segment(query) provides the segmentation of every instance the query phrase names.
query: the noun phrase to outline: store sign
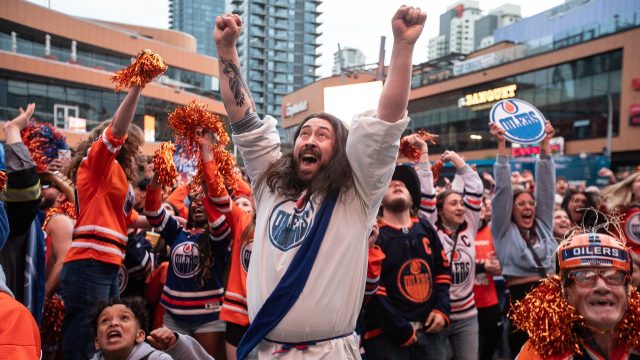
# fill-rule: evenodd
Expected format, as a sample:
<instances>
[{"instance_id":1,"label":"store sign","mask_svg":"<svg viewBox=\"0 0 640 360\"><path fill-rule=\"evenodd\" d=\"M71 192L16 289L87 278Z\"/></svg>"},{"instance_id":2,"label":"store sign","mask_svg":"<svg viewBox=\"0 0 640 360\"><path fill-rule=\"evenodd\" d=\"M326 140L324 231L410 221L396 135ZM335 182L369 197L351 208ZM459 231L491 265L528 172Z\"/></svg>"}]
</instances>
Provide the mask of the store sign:
<instances>
[{"instance_id":1,"label":"store sign","mask_svg":"<svg viewBox=\"0 0 640 360\"><path fill-rule=\"evenodd\" d=\"M492 53L484 55L478 57L456 63L453 66L453 72L454 76L458 76L464 74L473 72L490 67L497 65L499 60L495 53Z\"/></svg>"},{"instance_id":2,"label":"store sign","mask_svg":"<svg viewBox=\"0 0 640 360\"><path fill-rule=\"evenodd\" d=\"M507 100L502 100L494 105L490 112L490 122L496 124L505 130L505 135L506 139L512 142L522 144L533 144L538 142L544 138L545 134L545 118L541 112L532 105L524 101L517 99L511 99Z\"/></svg>"},{"instance_id":3,"label":"store sign","mask_svg":"<svg viewBox=\"0 0 640 360\"><path fill-rule=\"evenodd\" d=\"M466 107L478 105L492 102L515 97L517 86L516 84L513 84L505 86L496 88L488 90L467 94L462 98L459 99L458 103L458 107Z\"/></svg>"},{"instance_id":4,"label":"store sign","mask_svg":"<svg viewBox=\"0 0 640 360\"><path fill-rule=\"evenodd\" d=\"M307 100L305 100L300 102L292 104L286 104L285 107L285 117L290 117L294 116L294 115L307 110L308 108L308 104Z\"/></svg>"},{"instance_id":5,"label":"store sign","mask_svg":"<svg viewBox=\"0 0 640 360\"><path fill-rule=\"evenodd\" d=\"M86 126L87 120L83 118L75 117L71 116L67 118L68 124L68 129L70 132L81 133L85 133L86 131Z\"/></svg>"},{"instance_id":6,"label":"store sign","mask_svg":"<svg viewBox=\"0 0 640 360\"><path fill-rule=\"evenodd\" d=\"M514 143L511 147L512 157L529 157L540 154L540 145L525 146L518 144ZM550 141L551 154L554 156L564 155L564 137L553 137Z\"/></svg>"}]
</instances>

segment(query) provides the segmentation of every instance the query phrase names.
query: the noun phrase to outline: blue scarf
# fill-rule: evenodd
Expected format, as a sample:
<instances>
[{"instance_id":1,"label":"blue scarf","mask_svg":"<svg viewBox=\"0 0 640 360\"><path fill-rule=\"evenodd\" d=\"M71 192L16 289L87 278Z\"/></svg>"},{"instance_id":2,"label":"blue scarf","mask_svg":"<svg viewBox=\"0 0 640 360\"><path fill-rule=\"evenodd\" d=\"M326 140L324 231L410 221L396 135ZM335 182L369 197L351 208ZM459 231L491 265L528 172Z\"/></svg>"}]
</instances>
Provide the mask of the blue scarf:
<instances>
[{"instance_id":1,"label":"blue scarf","mask_svg":"<svg viewBox=\"0 0 640 360\"><path fill-rule=\"evenodd\" d=\"M29 309L38 324L40 324L42 316L44 299L45 269L45 241L39 220L36 216L26 234L26 249L25 268L24 299L20 299L23 304Z\"/></svg>"},{"instance_id":2,"label":"blue scarf","mask_svg":"<svg viewBox=\"0 0 640 360\"><path fill-rule=\"evenodd\" d=\"M237 350L237 359L242 360L271 332L284 317L296 302L304 288L323 240L339 194L329 194L316 215L314 223L288 268L253 320L239 344Z\"/></svg>"}]
</instances>

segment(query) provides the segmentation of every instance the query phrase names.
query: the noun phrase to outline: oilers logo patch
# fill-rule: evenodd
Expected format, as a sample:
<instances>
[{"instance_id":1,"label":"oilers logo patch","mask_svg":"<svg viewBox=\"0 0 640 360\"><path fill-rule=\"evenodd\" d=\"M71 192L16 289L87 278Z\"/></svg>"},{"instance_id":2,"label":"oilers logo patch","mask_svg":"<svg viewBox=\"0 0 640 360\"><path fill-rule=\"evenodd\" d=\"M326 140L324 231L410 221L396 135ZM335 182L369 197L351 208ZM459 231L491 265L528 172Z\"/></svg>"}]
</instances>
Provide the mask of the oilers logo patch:
<instances>
[{"instance_id":1,"label":"oilers logo patch","mask_svg":"<svg viewBox=\"0 0 640 360\"><path fill-rule=\"evenodd\" d=\"M422 303L428 300L432 291L432 282L430 268L427 262L422 259L410 259L402 265L398 273L397 285L403 296L411 301L418 303Z\"/></svg>"},{"instance_id":2,"label":"oilers logo patch","mask_svg":"<svg viewBox=\"0 0 640 360\"><path fill-rule=\"evenodd\" d=\"M240 253L240 259L243 271L246 273L248 270L251 255L253 243L253 240L246 242L241 248Z\"/></svg>"},{"instance_id":3,"label":"oilers logo patch","mask_svg":"<svg viewBox=\"0 0 640 360\"><path fill-rule=\"evenodd\" d=\"M625 231L628 239L633 242L636 246L640 246L640 211L636 211L627 218L625 222Z\"/></svg>"},{"instance_id":4,"label":"oilers logo patch","mask_svg":"<svg viewBox=\"0 0 640 360\"><path fill-rule=\"evenodd\" d=\"M268 222L269 230L269 239L272 245L279 250L284 252L299 246L312 227L316 210L312 202L310 200L303 209L296 208L296 201L293 199L288 199L276 205L270 214Z\"/></svg>"},{"instance_id":5,"label":"oilers logo patch","mask_svg":"<svg viewBox=\"0 0 640 360\"><path fill-rule=\"evenodd\" d=\"M457 249L453 255L449 252L449 257L451 258L453 279L452 285L462 285L472 280L474 274L471 274L471 269L472 261L475 261L471 256L466 250L467 249L461 248L463 249Z\"/></svg>"},{"instance_id":6,"label":"oilers logo patch","mask_svg":"<svg viewBox=\"0 0 640 360\"><path fill-rule=\"evenodd\" d=\"M128 284L128 273L124 265L119 268L117 277L118 275L119 294L122 295Z\"/></svg>"},{"instance_id":7,"label":"oilers logo patch","mask_svg":"<svg viewBox=\"0 0 640 360\"><path fill-rule=\"evenodd\" d=\"M180 244L173 249L171 253L171 260L174 273L181 278L190 278L199 272L201 267L198 246L192 242L186 242Z\"/></svg>"},{"instance_id":8,"label":"oilers logo patch","mask_svg":"<svg viewBox=\"0 0 640 360\"><path fill-rule=\"evenodd\" d=\"M124 213L127 215L130 213L133 208L135 200L135 193L131 184L129 184L129 188L126 197L123 208Z\"/></svg>"}]
</instances>

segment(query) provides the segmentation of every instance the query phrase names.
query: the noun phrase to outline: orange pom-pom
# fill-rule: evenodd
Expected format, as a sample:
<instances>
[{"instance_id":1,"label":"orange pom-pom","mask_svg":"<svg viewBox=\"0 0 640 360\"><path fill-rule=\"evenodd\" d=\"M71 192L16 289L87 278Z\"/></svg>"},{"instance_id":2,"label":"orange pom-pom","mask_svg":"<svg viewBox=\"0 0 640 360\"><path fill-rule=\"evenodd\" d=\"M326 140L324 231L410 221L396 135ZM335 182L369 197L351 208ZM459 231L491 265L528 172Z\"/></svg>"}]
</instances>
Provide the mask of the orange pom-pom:
<instances>
[{"instance_id":1,"label":"orange pom-pom","mask_svg":"<svg viewBox=\"0 0 640 360\"><path fill-rule=\"evenodd\" d=\"M544 358L560 355L568 352L582 354L581 346L583 341L574 331L574 327L584 325L584 319L565 299L562 295L560 276L555 275L542 280L540 284L526 295L524 299L515 303L512 307L509 316L517 328L527 333L529 337L529 341L534 350Z\"/></svg>"},{"instance_id":2,"label":"orange pom-pom","mask_svg":"<svg viewBox=\"0 0 640 360\"><path fill-rule=\"evenodd\" d=\"M182 156L188 159L195 159L199 158L199 149L198 134L196 130L200 129L214 134L216 143L222 146L228 145L230 141L222 120L219 116L207 111L205 105L193 100L186 106L179 106L168 116L168 126L173 130L177 144L181 147Z\"/></svg>"},{"instance_id":3,"label":"orange pom-pom","mask_svg":"<svg viewBox=\"0 0 640 360\"><path fill-rule=\"evenodd\" d=\"M440 160L436 160L431 169L432 171L433 176L433 180L435 183L439 179L440 173L444 165L442 161Z\"/></svg>"},{"instance_id":4,"label":"orange pom-pom","mask_svg":"<svg viewBox=\"0 0 640 360\"><path fill-rule=\"evenodd\" d=\"M157 53L153 53L150 49L145 49L140 52L133 63L127 67L118 71L113 75L111 77L112 82L115 82L115 90L120 91L129 88L134 85L143 86L149 83L156 77L160 75L166 71L168 67Z\"/></svg>"},{"instance_id":5,"label":"orange pom-pom","mask_svg":"<svg viewBox=\"0 0 640 360\"><path fill-rule=\"evenodd\" d=\"M5 190L7 181L7 176L5 171L0 171L0 192Z\"/></svg>"},{"instance_id":6,"label":"orange pom-pom","mask_svg":"<svg viewBox=\"0 0 640 360\"><path fill-rule=\"evenodd\" d=\"M421 153L419 149L415 146L410 143L407 139L402 139L399 150L400 156L405 157L410 160L414 162L419 161ZM430 142L432 144L436 144L435 140L439 136L428 132L424 130L418 130L416 133L420 139L426 142Z\"/></svg>"},{"instance_id":7,"label":"orange pom-pom","mask_svg":"<svg viewBox=\"0 0 640 360\"><path fill-rule=\"evenodd\" d=\"M627 309L623 318L616 328L615 332L618 343L625 343L637 350L640 351L640 294L637 289L632 288L628 300Z\"/></svg>"},{"instance_id":8,"label":"orange pom-pom","mask_svg":"<svg viewBox=\"0 0 640 360\"><path fill-rule=\"evenodd\" d=\"M158 150L156 150L153 155L154 172L158 175L158 180L162 185L171 187L175 185L178 174L173 158L176 148L174 144L170 142L163 142Z\"/></svg>"},{"instance_id":9,"label":"orange pom-pom","mask_svg":"<svg viewBox=\"0 0 640 360\"><path fill-rule=\"evenodd\" d=\"M235 172L235 160L231 154L227 151L221 147L214 147L213 149L214 157L218 166L218 173L224 184L228 187L235 190L237 187L237 180Z\"/></svg>"}]
</instances>

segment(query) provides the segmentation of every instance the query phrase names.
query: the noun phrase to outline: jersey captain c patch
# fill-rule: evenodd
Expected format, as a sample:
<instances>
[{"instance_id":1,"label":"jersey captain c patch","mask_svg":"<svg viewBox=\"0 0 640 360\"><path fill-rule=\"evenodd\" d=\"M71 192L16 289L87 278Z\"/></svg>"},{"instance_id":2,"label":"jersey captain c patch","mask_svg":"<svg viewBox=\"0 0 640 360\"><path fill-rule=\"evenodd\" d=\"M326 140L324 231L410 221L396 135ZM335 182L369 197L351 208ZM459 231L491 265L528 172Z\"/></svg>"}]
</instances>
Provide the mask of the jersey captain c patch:
<instances>
[{"instance_id":1,"label":"jersey captain c patch","mask_svg":"<svg viewBox=\"0 0 640 360\"><path fill-rule=\"evenodd\" d=\"M308 201L306 205L301 209L296 207L296 201L293 199L287 199L277 204L272 211L268 219L269 239L271 244L279 250L284 252L299 246L310 230L313 224L316 210L312 202Z\"/></svg>"}]
</instances>

